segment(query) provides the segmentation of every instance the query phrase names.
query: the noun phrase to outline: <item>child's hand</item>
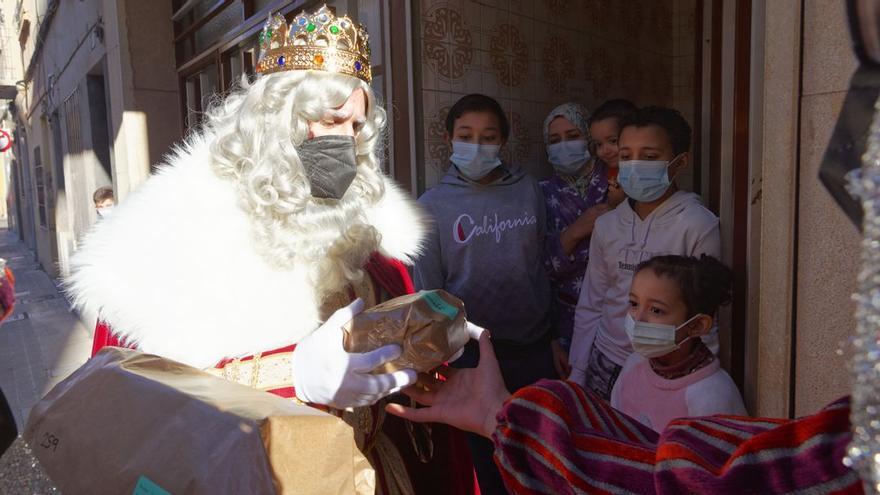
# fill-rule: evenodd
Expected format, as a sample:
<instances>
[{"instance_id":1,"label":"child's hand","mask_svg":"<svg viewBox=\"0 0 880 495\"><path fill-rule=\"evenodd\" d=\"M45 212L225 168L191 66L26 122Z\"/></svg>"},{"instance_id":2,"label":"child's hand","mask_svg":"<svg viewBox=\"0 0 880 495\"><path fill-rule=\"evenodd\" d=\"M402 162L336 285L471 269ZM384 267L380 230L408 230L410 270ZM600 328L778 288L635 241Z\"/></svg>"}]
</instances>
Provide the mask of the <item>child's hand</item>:
<instances>
[{"instance_id":1,"label":"child's hand","mask_svg":"<svg viewBox=\"0 0 880 495\"><path fill-rule=\"evenodd\" d=\"M600 203L590 208L581 214L581 216L574 222L582 238L588 237L592 234L597 218L610 210L610 206L606 203Z\"/></svg>"},{"instance_id":2,"label":"child's hand","mask_svg":"<svg viewBox=\"0 0 880 495\"><path fill-rule=\"evenodd\" d=\"M566 379L569 375L571 371L571 368L568 361L568 353L556 339L555 339L551 341L551 347L553 355L554 365L558 374L561 379Z\"/></svg>"},{"instance_id":3,"label":"child's hand","mask_svg":"<svg viewBox=\"0 0 880 495\"><path fill-rule=\"evenodd\" d=\"M615 208L626 199L626 195L619 183L615 181L611 182L610 180L608 190L608 203L611 208Z\"/></svg>"},{"instance_id":4,"label":"child's hand","mask_svg":"<svg viewBox=\"0 0 880 495\"><path fill-rule=\"evenodd\" d=\"M576 220L566 229L562 233L560 237L562 248L566 255L571 255L578 244L582 240L591 236L592 234L596 219L611 209L607 203L601 203L590 208L583 212L580 217Z\"/></svg>"}]
</instances>

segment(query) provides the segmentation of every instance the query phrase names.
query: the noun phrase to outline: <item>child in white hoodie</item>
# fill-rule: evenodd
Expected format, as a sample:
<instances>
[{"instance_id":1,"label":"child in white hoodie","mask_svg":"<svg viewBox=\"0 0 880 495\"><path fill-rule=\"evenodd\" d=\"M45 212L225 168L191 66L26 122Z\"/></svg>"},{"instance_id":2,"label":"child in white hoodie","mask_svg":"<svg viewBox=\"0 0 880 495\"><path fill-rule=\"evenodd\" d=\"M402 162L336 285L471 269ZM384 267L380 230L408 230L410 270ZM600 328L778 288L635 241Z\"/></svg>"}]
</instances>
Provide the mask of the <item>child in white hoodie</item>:
<instances>
[{"instance_id":1,"label":"child in white hoodie","mask_svg":"<svg viewBox=\"0 0 880 495\"><path fill-rule=\"evenodd\" d=\"M678 190L673 179L690 165L691 127L676 110L662 107L645 107L622 119L620 123L619 154L619 183L629 198L612 211L600 217L596 222L591 240L589 261L575 314L573 337L569 360L572 370L569 379L590 388L607 400L624 363L633 351L624 324L629 307L629 291L635 269L642 262L659 255L709 256L720 257L720 235L718 218L703 206L698 195ZM713 352L717 352L717 335L714 331L704 338Z\"/></svg>"}]
</instances>

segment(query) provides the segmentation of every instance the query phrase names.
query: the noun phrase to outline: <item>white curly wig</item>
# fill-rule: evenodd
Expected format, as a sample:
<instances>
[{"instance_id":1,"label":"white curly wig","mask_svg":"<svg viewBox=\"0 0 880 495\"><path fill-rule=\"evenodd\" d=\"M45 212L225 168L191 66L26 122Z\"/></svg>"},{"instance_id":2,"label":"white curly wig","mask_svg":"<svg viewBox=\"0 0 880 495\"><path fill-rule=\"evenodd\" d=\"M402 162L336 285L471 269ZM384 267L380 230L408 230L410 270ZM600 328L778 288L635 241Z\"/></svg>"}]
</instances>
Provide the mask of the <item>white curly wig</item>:
<instances>
[{"instance_id":1,"label":"white curly wig","mask_svg":"<svg viewBox=\"0 0 880 495\"><path fill-rule=\"evenodd\" d=\"M380 240L377 230L367 223L365 211L383 198L384 182L374 151L384 128L386 116L369 85L359 79L343 75L316 71L286 71L258 77L252 84L243 79L242 86L208 109L204 132L214 137L211 141L212 168L218 176L232 180L238 189L241 207L254 219L254 236L261 254L272 264L282 269L307 267L319 301L363 277L362 267L371 253L378 248ZM297 146L309 137L309 123L333 118L334 109L342 106L352 93L359 88L364 90L367 98L366 121L356 137L357 176L341 200L326 200L312 197L306 173L297 152Z\"/></svg>"}]
</instances>

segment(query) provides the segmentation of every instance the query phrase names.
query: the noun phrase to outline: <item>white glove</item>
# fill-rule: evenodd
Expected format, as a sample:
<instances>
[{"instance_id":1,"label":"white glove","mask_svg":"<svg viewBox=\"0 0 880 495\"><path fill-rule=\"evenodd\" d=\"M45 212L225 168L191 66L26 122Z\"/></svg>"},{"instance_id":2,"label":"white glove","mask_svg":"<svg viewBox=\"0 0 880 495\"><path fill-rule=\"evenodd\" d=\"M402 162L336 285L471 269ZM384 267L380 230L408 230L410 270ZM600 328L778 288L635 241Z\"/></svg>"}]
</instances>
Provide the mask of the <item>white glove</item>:
<instances>
[{"instance_id":1,"label":"white glove","mask_svg":"<svg viewBox=\"0 0 880 495\"><path fill-rule=\"evenodd\" d=\"M403 349L397 345L388 345L366 353L349 353L344 350L342 326L365 308L362 299L357 299L352 304L337 311L318 329L298 343L292 358L293 381L297 398L306 402L325 405L339 409L372 405L380 399L416 382L418 373L411 369L400 370L389 374L369 374L375 368L400 356Z\"/></svg>"}]
</instances>

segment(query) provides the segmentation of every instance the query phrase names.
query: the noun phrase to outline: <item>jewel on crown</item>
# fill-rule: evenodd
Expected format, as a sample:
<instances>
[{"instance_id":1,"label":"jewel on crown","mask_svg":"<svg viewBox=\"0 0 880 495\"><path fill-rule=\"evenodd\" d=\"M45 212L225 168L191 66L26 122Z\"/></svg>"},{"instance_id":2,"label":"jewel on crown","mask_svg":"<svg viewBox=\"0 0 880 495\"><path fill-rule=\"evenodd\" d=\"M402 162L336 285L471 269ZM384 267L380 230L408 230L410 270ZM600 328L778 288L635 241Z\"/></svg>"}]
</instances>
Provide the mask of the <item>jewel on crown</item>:
<instances>
[{"instance_id":1,"label":"jewel on crown","mask_svg":"<svg viewBox=\"0 0 880 495\"><path fill-rule=\"evenodd\" d=\"M297 15L289 25L284 17L279 14L270 15L258 39L260 46L260 57L255 70L259 73L272 73L287 70L316 70L339 73L359 78L370 84L372 78L371 74L369 38L363 26L354 22L347 16L337 17L332 10L325 5L317 11L311 14L304 12Z\"/></svg>"}]
</instances>

